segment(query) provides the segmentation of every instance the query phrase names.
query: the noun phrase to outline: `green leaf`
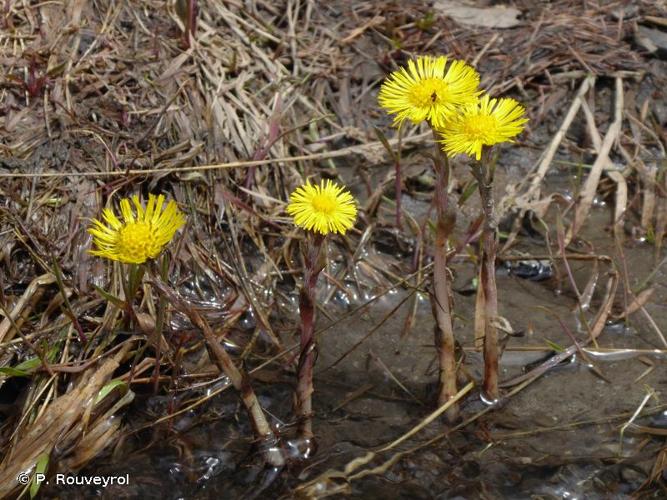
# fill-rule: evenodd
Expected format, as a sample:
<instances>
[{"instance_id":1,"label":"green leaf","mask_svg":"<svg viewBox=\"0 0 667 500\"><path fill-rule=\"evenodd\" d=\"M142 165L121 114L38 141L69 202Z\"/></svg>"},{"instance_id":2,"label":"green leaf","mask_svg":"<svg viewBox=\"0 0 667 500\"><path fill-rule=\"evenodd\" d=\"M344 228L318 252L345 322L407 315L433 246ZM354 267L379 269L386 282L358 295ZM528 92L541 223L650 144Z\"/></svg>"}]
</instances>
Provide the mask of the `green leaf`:
<instances>
[{"instance_id":1,"label":"green leaf","mask_svg":"<svg viewBox=\"0 0 667 500\"><path fill-rule=\"evenodd\" d=\"M47 471L50 457L48 453L43 453L38 457L34 473L32 477L29 493L31 499L35 497L39 490L42 481L37 480L38 475L45 475L46 471Z\"/></svg>"},{"instance_id":2,"label":"green leaf","mask_svg":"<svg viewBox=\"0 0 667 500\"><path fill-rule=\"evenodd\" d=\"M431 219L430 218L427 222L427 227L428 225L429 231L433 234L435 234L436 229L436 225L434 221Z\"/></svg>"},{"instance_id":3,"label":"green leaf","mask_svg":"<svg viewBox=\"0 0 667 500\"><path fill-rule=\"evenodd\" d=\"M423 31L427 31L432 28L436 21L436 18L433 11L428 11L421 19L417 20L415 24L419 30Z\"/></svg>"},{"instance_id":4,"label":"green leaf","mask_svg":"<svg viewBox=\"0 0 667 500\"><path fill-rule=\"evenodd\" d=\"M108 383L100 390L96 399L95 404L99 403L110 393L117 387L123 387L126 391L128 388L127 384L125 381L118 379L114 379Z\"/></svg>"},{"instance_id":5,"label":"green leaf","mask_svg":"<svg viewBox=\"0 0 667 500\"><path fill-rule=\"evenodd\" d=\"M550 348L556 352L563 352L565 349L561 346L560 345L553 342L548 339L545 339L545 341Z\"/></svg>"},{"instance_id":6,"label":"green leaf","mask_svg":"<svg viewBox=\"0 0 667 500\"><path fill-rule=\"evenodd\" d=\"M15 369L27 373L35 370L41 366L41 360L36 356L28 359L20 363L13 368Z\"/></svg>"},{"instance_id":7,"label":"green leaf","mask_svg":"<svg viewBox=\"0 0 667 500\"><path fill-rule=\"evenodd\" d=\"M472 194L477 190L478 184L476 181L470 181L464 188L463 192L459 198L458 203L459 207L463 206Z\"/></svg>"},{"instance_id":8,"label":"green leaf","mask_svg":"<svg viewBox=\"0 0 667 500\"><path fill-rule=\"evenodd\" d=\"M33 372L41 367L42 363L39 357L34 356L34 357L29 358L13 367L0 367L0 374L4 374L10 377L16 376L17 377L29 377ZM55 346L46 353L46 360L49 362L53 362L57 357L60 351L60 346Z\"/></svg>"},{"instance_id":9,"label":"green leaf","mask_svg":"<svg viewBox=\"0 0 667 500\"><path fill-rule=\"evenodd\" d=\"M35 356L20 363L13 368L18 370L27 372L31 372L41 367L42 363L39 357ZM49 362L53 362L57 357L61 349L57 346L55 346L46 353L46 360Z\"/></svg>"},{"instance_id":10,"label":"green leaf","mask_svg":"<svg viewBox=\"0 0 667 500\"><path fill-rule=\"evenodd\" d=\"M14 376L19 377L29 377L30 373L29 372L12 367L1 367L0 370L0 374L4 374L9 376L12 377Z\"/></svg>"},{"instance_id":11,"label":"green leaf","mask_svg":"<svg viewBox=\"0 0 667 500\"><path fill-rule=\"evenodd\" d=\"M397 157L395 153L391 147L386 137L380 128L374 126L374 130L377 137L389 154L393 162L397 162Z\"/></svg>"},{"instance_id":12,"label":"green leaf","mask_svg":"<svg viewBox=\"0 0 667 500\"><path fill-rule=\"evenodd\" d=\"M119 298L97 286L98 285L93 285L95 289L101 296L121 309L125 309L125 302Z\"/></svg>"}]
</instances>

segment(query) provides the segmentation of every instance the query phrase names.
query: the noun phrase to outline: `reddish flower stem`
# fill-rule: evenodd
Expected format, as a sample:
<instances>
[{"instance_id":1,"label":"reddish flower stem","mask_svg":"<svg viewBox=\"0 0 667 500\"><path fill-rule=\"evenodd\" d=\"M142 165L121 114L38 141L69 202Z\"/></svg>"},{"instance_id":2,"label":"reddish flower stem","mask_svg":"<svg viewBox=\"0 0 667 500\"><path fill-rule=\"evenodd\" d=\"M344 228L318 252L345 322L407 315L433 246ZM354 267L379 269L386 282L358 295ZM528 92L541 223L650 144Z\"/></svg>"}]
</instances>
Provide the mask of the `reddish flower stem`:
<instances>
[{"instance_id":1,"label":"reddish flower stem","mask_svg":"<svg viewBox=\"0 0 667 500\"><path fill-rule=\"evenodd\" d=\"M313 440L312 426L312 417L313 369L315 360L316 348L314 336L315 310L315 288L318 277L323 268L322 250L324 239L323 235L316 233L309 239L305 257L304 283L299 295L299 306L301 321L300 344L300 353L297 371L296 405L295 410L298 421L298 433L300 438Z\"/></svg>"},{"instance_id":2,"label":"reddish flower stem","mask_svg":"<svg viewBox=\"0 0 667 500\"><path fill-rule=\"evenodd\" d=\"M499 350L497 330L495 326L498 314L498 300L495 273L495 264L497 248L497 225L494 214L493 184L494 166L491 161L490 151L485 150L481 162L471 168L477 181L484 215L484 222L481 237L481 245L482 249L479 286L481 295L478 305L483 307L484 337L484 376L483 389L485 396L489 401L494 402L499 399L499 378L498 374L499 366Z\"/></svg>"},{"instance_id":3,"label":"reddish flower stem","mask_svg":"<svg viewBox=\"0 0 667 500\"><path fill-rule=\"evenodd\" d=\"M396 153L393 155L395 167L395 189L396 211L396 225L399 230L402 228L402 205L401 201L402 195L402 177L401 158L402 126L399 126L397 137L398 140Z\"/></svg>"},{"instance_id":4,"label":"reddish flower stem","mask_svg":"<svg viewBox=\"0 0 667 500\"><path fill-rule=\"evenodd\" d=\"M395 191L396 213L396 226L399 231L402 227L401 216L402 180L401 165L400 158L397 158L395 162Z\"/></svg>"},{"instance_id":5,"label":"reddish flower stem","mask_svg":"<svg viewBox=\"0 0 667 500\"><path fill-rule=\"evenodd\" d=\"M439 368L439 383L438 406L442 406L457 394L457 381L455 349L455 339L453 329L451 313L451 283L449 279L447 268L447 242L453 230L456 220L456 212L449 207L448 188L450 173L450 168L447 158L441 150L439 146L437 134L434 129L435 149L434 163L436 176L435 197L436 212L437 216L434 255L434 265L432 307L436 322L434 331L435 343L438 354ZM459 414L459 404L454 404L446 411L445 416L449 422L453 422Z\"/></svg>"}]
</instances>

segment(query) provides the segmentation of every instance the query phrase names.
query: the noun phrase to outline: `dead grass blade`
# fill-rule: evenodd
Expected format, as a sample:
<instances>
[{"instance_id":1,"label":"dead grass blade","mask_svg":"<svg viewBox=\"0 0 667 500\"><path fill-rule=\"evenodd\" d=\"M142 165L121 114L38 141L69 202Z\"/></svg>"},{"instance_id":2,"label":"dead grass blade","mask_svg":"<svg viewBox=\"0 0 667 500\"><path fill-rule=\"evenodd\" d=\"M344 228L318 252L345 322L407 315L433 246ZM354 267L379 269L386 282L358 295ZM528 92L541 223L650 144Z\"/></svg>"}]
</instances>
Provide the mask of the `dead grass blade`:
<instances>
[{"instance_id":1,"label":"dead grass blade","mask_svg":"<svg viewBox=\"0 0 667 500\"><path fill-rule=\"evenodd\" d=\"M617 140L621 130L623 114L623 82L620 77L616 79L616 94L614 112L614 119L607 132L601 145L596 159L583 186L575 211L572 224L568 230L565 237L565 245L567 246L579 232L586 220L594 198L597 192L598 186L603 169L609 162L609 154L613 145Z\"/></svg>"},{"instance_id":2,"label":"dead grass blade","mask_svg":"<svg viewBox=\"0 0 667 500\"><path fill-rule=\"evenodd\" d=\"M95 405L98 393L109 380L130 348L130 343L126 343L124 347L113 357L102 362L99 366L84 373L75 387L49 404L35 421L26 427L12 449L5 457L0 466L0 498L6 497L20 486L17 479L20 472L32 470L39 456L45 453L50 454L58 446L66 449L82 436L86 426L80 428L78 432L72 433L72 429L86 419ZM110 440L108 435L102 442L106 443ZM89 440L84 443L90 445Z\"/></svg>"},{"instance_id":3,"label":"dead grass blade","mask_svg":"<svg viewBox=\"0 0 667 500\"><path fill-rule=\"evenodd\" d=\"M342 472L334 470L329 470L321 474L312 480L297 487L295 491L296 496L300 498L323 498L341 492L341 483L345 484L372 474L381 474L398 461L405 454L399 453L392 457L381 466L355 472L360 468L368 464L380 454L389 451L418 433L454 405L474 387L473 382L469 382L451 399L429 415L407 432L395 440L381 447L376 451L368 453L349 462Z\"/></svg>"},{"instance_id":4,"label":"dead grass blade","mask_svg":"<svg viewBox=\"0 0 667 500\"><path fill-rule=\"evenodd\" d=\"M48 285L55 283L56 279L54 275L49 273L37 277L32 280L19 300L9 313L9 316L4 318L0 324L0 343L8 341L14 336L12 335L8 335L12 326L12 322L17 320L24 310L25 307L29 304L32 297L37 293L39 288Z\"/></svg>"},{"instance_id":5,"label":"dead grass blade","mask_svg":"<svg viewBox=\"0 0 667 500\"><path fill-rule=\"evenodd\" d=\"M596 79L594 76L588 76L583 80L571 105L562 123L554 136L536 168L536 171L530 180L530 183L523 197L526 201L539 198L539 186L546 174L557 151L557 150L570 127L582 103L587 92L594 87ZM518 206L521 206L521 201Z\"/></svg>"}]
</instances>

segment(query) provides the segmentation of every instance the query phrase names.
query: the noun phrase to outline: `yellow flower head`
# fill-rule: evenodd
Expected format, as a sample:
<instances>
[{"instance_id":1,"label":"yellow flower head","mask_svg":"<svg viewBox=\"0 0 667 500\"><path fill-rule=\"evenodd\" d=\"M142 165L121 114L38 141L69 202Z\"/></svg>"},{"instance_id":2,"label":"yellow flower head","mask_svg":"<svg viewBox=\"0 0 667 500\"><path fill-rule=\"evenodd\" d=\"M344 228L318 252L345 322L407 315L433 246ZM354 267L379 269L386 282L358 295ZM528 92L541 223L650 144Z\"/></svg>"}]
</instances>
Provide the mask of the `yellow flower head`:
<instances>
[{"instance_id":1,"label":"yellow flower head","mask_svg":"<svg viewBox=\"0 0 667 500\"><path fill-rule=\"evenodd\" d=\"M394 125L400 125L406 118L416 124L426 119L436 128L444 125L445 120L455 114L459 106L474 102L480 93L478 89L480 77L476 70L461 60L453 60L447 67L447 57L419 56L416 61L410 60L407 68L402 68L392 73L382 85L378 97L379 105L391 114L395 114Z\"/></svg>"},{"instance_id":2,"label":"yellow flower head","mask_svg":"<svg viewBox=\"0 0 667 500\"><path fill-rule=\"evenodd\" d=\"M131 200L136 210L136 216L133 210L129 198L125 198L120 201L120 209L123 221L119 220L111 209L105 208L102 214L105 224L93 218L88 231L93 237L93 241L98 249L89 251L90 254L126 263L140 264L159 255L166 244L170 242L177 230L185 224L185 216L178 208L174 200L170 200L163 211L162 207L165 199L164 195L156 196L150 193L146 209L141 203L138 196L134 195Z\"/></svg>"},{"instance_id":3,"label":"yellow flower head","mask_svg":"<svg viewBox=\"0 0 667 500\"><path fill-rule=\"evenodd\" d=\"M488 94L480 98L477 103L468 105L462 109L460 113L448 121L439 131L443 138L444 149L448 156L452 157L461 153L469 154L480 160L483 146L490 146L503 142L513 142L512 138L521 133L529 119L524 118L525 108L512 98L491 99Z\"/></svg>"},{"instance_id":4,"label":"yellow flower head","mask_svg":"<svg viewBox=\"0 0 667 500\"><path fill-rule=\"evenodd\" d=\"M294 217L295 224L307 230L311 230L325 235L331 232L343 234L354 225L357 213L356 203L351 194L343 187L339 186L330 180L322 180L319 186L313 185L308 182L295 190L290 196L290 202L287 207L287 212Z\"/></svg>"}]
</instances>

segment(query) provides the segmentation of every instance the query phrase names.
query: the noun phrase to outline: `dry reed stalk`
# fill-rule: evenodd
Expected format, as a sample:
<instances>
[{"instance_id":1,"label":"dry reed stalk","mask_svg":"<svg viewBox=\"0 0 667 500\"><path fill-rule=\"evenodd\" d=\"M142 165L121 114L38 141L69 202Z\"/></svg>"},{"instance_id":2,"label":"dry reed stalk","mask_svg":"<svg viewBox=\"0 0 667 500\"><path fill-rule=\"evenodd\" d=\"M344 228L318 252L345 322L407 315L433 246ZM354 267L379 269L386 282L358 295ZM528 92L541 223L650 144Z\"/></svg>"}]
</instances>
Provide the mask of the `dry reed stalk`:
<instances>
[{"instance_id":1,"label":"dry reed stalk","mask_svg":"<svg viewBox=\"0 0 667 500\"><path fill-rule=\"evenodd\" d=\"M439 378L438 405L445 405L457 392L457 366L455 354L455 339L453 329L451 309L451 283L448 275L447 264L447 243L456 223L456 212L449 205L448 189L450 176L450 169L448 159L440 148L436 131L433 129L434 143L434 165L436 177L435 194L436 216L436 232L434 253L432 308L436 322L434 328L434 338L439 364ZM445 414L448 421L453 422L458 416L459 410L458 405L452 404Z\"/></svg>"},{"instance_id":2,"label":"dry reed stalk","mask_svg":"<svg viewBox=\"0 0 667 500\"><path fill-rule=\"evenodd\" d=\"M626 180L620 168L609 159L604 167L608 176L616 183L616 195L614 215L614 235L618 242L622 243L624 236L624 222L628 201L628 189ZM582 109L584 113L589 134L596 152L599 153L602 145L602 140L592 112L585 99L582 103Z\"/></svg>"},{"instance_id":3,"label":"dry reed stalk","mask_svg":"<svg viewBox=\"0 0 667 500\"><path fill-rule=\"evenodd\" d=\"M572 224L568 230L565 237L565 245L567 246L577 234L583 225L588 215L596 192L603 169L609 162L609 155L612 147L617 140L621 130L623 114L623 85L621 77L617 77L615 83L614 120L610 126L600 146L598 155L591 169L582 189L579 202L576 208Z\"/></svg>"},{"instance_id":4,"label":"dry reed stalk","mask_svg":"<svg viewBox=\"0 0 667 500\"><path fill-rule=\"evenodd\" d=\"M320 153L299 155L293 155L262 160L236 161L212 164L189 166L167 166L156 168L150 168L103 171L35 172L16 172L6 173L0 172L0 178L61 178L84 177L105 178L103 177L156 176L178 173L190 173L220 170L233 170L280 163L294 163L339 158L357 154L372 156L380 155L384 146L380 141L376 141ZM405 137L401 139L401 144L422 144L430 132ZM389 139L388 144L393 145L398 143L398 139Z\"/></svg>"},{"instance_id":5,"label":"dry reed stalk","mask_svg":"<svg viewBox=\"0 0 667 500\"><path fill-rule=\"evenodd\" d=\"M559 148L580 108L585 105L585 95L595 84L595 76L588 75L583 80L559 128L552 138L548 146L541 155L540 160L533 168L534 172L516 187L509 190L510 194L503 199L500 204L502 213L509 208L518 208L520 213L508 238L500 252L504 252L513 244L520 230L520 222L524 217L526 213L532 212L543 218L551 204L551 197L541 198L541 192L540 185L544 179ZM506 206L509 201L510 207ZM520 194L515 194L515 190Z\"/></svg>"},{"instance_id":6,"label":"dry reed stalk","mask_svg":"<svg viewBox=\"0 0 667 500\"><path fill-rule=\"evenodd\" d=\"M530 184L524 196L528 198L538 198L540 193L539 186L544 178L559 147L584 100L584 97L589 90L594 87L596 80L594 76L588 76L583 80L571 105L563 121L558 130L552 139L548 147L543 154L541 160L537 166L535 174L530 180Z\"/></svg>"}]
</instances>

